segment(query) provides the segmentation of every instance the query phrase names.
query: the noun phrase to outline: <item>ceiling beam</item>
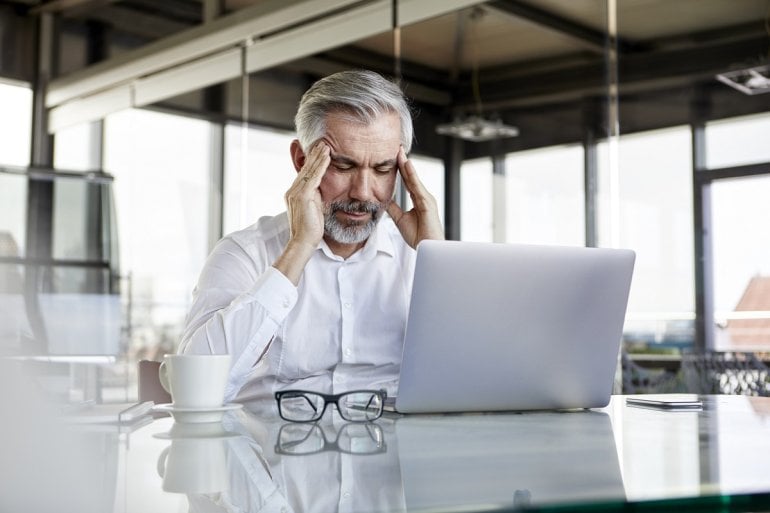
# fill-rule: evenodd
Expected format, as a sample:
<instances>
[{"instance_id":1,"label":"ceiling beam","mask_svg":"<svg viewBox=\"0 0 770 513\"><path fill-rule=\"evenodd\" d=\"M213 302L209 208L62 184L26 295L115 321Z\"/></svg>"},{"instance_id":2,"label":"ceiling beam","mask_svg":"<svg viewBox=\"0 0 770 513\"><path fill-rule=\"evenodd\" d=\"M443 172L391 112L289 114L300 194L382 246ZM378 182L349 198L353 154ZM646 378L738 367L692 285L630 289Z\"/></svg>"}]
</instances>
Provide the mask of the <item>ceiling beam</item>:
<instances>
[{"instance_id":1,"label":"ceiling beam","mask_svg":"<svg viewBox=\"0 0 770 513\"><path fill-rule=\"evenodd\" d=\"M45 13L63 13L75 9L90 9L102 6L117 0L49 0L49 1L38 4L31 8L29 12L32 14L37 15Z\"/></svg>"},{"instance_id":2,"label":"ceiling beam","mask_svg":"<svg viewBox=\"0 0 770 513\"><path fill-rule=\"evenodd\" d=\"M113 5L94 10L89 12L87 18L93 21L98 21L124 34L140 37L144 39L153 40L188 29L191 25L168 18L151 15L118 5Z\"/></svg>"},{"instance_id":3,"label":"ceiling beam","mask_svg":"<svg viewBox=\"0 0 770 513\"><path fill-rule=\"evenodd\" d=\"M354 0L264 0L251 7L223 17L209 23L189 29L66 76L51 81L46 98L46 106L51 107L113 87L120 87L140 77L165 70L236 46L253 37L262 37L276 32L362 2Z\"/></svg>"},{"instance_id":4,"label":"ceiling beam","mask_svg":"<svg viewBox=\"0 0 770 513\"><path fill-rule=\"evenodd\" d=\"M711 80L716 73L726 71L747 60L747 56L759 55L766 51L767 41L766 36L739 41L731 41L724 44L704 44L688 48L648 52L621 56L619 63L620 93L641 92L680 86L703 80ZM550 103L576 100L589 96L606 94L605 64L601 58L595 58L593 62L576 58L575 63L571 65L567 62L559 68L542 70L529 74L522 74L520 64L484 69L481 74L481 93L485 110L498 110ZM470 91L470 77L464 76L456 99L458 107L469 111L474 108L475 101Z\"/></svg>"},{"instance_id":5,"label":"ceiling beam","mask_svg":"<svg viewBox=\"0 0 770 513\"><path fill-rule=\"evenodd\" d=\"M588 49L600 54L604 54L606 43L606 36L604 32L557 15L551 12L525 3L517 0L497 0L485 4L485 8L501 14L523 19L570 37L579 41ZM626 41L618 39L618 50L622 53L632 49L632 45Z\"/></svg>"}]
</instances>

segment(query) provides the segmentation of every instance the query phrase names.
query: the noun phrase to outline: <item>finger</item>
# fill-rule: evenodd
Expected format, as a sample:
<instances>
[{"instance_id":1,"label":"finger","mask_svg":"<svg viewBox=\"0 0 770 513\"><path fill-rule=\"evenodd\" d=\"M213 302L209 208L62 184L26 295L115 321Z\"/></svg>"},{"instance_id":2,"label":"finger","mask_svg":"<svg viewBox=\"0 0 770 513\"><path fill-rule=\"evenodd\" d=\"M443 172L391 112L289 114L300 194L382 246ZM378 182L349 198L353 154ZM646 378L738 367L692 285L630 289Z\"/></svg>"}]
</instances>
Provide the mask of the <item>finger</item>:
<instances>
[{"instance_id":1,"label":"finger","mask_svg":"<svg viewBox=\"0 0 770 513\"><path fill-rule=\"evenodd\" d=\"M303 167L301 174L304 181L315 178L320 174L321 176L325 171L325 165L327 165L330 158L330 149L323 141L319 141L312 149L308 159Z\"/></svg>"},{"instance_id":2,"label":"finger","mask_svg":"<svg viewBox=\"0 0 770 513\"><path fill-rule=\"evenodd\" d=\"M419 178L415 169L411 161L407 158L402 146L399 152L398 158L399 168L406 188L412 200L413 205L418 209L422 211L433 208L435 199L430 193Z\"/></svg>"},{"instance_id":3,"label":"finger","mask_svg":"<svg viewBox=\"0 0 770 513\"><path fill-rule=\"evenodd\" d=\"M311 149L303 166L294 182L299 189L317 189L330 163L330 149L323 141L319 141Z\"/></svg>"},{"instance_id":4,"label":"finger","mask_svg":"<svg viewBox=\"0 0 770 513\"><path fill-rule=\"evenodd\" d=\"M407 157L403 148L401 147L397 158L399 170L407 190L414 199L415 194L419 196L424 196L427 192L427 191L417 175L416 169L412 163Z\"/></svg>"},{"instance_id":5,"label":"finger","mask_svg":"<svg viewBox=\"0 0 770 513\"><path fill-rule=\"evenodd\" d=\"M394 221L397 225L404 214L403 210L396 202L391 200L388 204L386 208L387 213Z\"/></svg>"}]
</instances>

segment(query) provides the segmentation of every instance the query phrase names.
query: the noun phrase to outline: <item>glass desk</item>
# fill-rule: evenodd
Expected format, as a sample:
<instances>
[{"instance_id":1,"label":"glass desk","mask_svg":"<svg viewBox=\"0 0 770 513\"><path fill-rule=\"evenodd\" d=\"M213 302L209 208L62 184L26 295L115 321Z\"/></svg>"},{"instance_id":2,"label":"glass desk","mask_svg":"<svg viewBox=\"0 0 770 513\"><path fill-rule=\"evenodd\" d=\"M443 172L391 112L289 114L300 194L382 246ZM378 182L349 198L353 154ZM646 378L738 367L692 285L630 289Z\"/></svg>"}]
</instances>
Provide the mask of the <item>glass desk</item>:
<instances>
[{"instance_id":1,"label":"glass desk","mask_svg":"<svg viewBox=\"0 0 770 513\"><path fill-rule=\"evenodd\" d=\"M300 425L280 421L272 404L248 404L243 410L226 414L221 424L184 426L165 416L132 426L62 426L27 411L26 421L4 426L0 483L0 511L157 512L358 512L539 510L544 511L634 511L683 508L693 511L770 511L770 399L735 396L705 396L703 411L660 411L627 406L623 396L615 396L608 407L596 411L408 416L386 416L371 425L347 424L328 412L320 424ZM34 444L15 443L14 434L34 439Z\"/></svg>"}]
</instances>

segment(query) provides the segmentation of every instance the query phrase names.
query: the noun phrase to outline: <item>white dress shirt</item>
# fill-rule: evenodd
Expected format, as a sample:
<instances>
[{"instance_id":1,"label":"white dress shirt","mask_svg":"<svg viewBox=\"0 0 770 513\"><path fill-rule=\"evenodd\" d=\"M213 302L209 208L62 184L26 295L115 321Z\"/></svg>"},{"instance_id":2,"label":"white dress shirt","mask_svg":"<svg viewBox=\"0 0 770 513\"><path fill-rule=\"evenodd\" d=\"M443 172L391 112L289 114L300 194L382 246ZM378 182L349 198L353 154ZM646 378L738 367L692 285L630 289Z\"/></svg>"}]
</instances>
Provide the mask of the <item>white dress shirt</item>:
<instances>
[{"instance_id":1,"label":"white dress shirt","mask_svg":"<svg viewBox=\"0 0 770 513\"><path fill-rule=\"evenodd\" d=\"M233 359L225 400L271 397L276 390L291 388L330 393L338 393L359 388L376 389L384 388L392 395L396 390L414 269L415 251L407 245L392 220L385 214L363 248L346 260L334 254L322 240L307 264L297 287L271 265L283 251L289 237L288 216L284 213L275 217L264 217L250 227L226 236L217 244L205 265L194 293L194 300L179 349L179 353L202 354L231 354Z\"/></svg>"}]
</instances>

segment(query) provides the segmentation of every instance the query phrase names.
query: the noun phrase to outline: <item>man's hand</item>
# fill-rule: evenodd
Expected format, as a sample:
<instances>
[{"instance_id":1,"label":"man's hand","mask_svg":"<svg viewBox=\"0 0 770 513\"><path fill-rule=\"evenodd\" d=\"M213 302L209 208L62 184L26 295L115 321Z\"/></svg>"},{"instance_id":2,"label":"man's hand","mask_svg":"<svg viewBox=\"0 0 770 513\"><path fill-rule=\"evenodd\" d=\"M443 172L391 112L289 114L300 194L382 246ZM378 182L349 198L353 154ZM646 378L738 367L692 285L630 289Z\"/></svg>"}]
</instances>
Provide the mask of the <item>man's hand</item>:
<instances>
[{"instance_id":1,"label":"man's hand","mask_svg":"<svg viewBox=\"0 0 770 513\"><path fill-rule=\"evenodd\" d=\"M414 205L411 210L404 212L394 201L390 202L387 208L388 213L394 221L405 240L411 247L415 248L419 242L426 239L444 240L444 232L439 218L436 200L427 190L419 179L412 163L408 160L402 146L399 151L398 158L398 168L404 184Z\"/></svg>"},{"instance_id":2,"label":"man's hand","mask_svg":"<svg viewBox=\"0 0 770 513\"><path fill-rule=\"evenodd\" d=\"M296 285L308 260L324 235L324 208L319 187L322 179L330 163L330 148L325 142L319 141L311 147L295 180L285 195L290 228L290 239L284 252L276 261L273 266L284 274Z\"/></svg>"}]
</instances>

